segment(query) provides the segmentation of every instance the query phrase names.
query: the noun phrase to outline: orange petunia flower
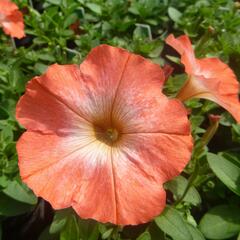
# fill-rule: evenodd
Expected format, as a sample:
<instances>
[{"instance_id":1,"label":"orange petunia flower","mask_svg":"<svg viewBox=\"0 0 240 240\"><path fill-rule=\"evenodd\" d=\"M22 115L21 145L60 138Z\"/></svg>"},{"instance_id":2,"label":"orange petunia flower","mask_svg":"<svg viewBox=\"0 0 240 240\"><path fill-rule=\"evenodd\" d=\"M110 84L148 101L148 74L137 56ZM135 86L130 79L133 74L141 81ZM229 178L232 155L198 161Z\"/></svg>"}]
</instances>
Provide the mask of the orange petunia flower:
<instances>
[{"instance_id":1,"label":"orange petunia flower","mask_svg":"<svg viewBox=\"0 0 240 240\"><path fill-rule=\"evenodd\" d=\"M216 102L232 114L236 121L240 123L240 104L238 96L239 92L239 84L233 72L227 65L217 58L207 58L199 59L195 58L194 52L190 41L188 36L184 35L177 38L175 38L172 34L167 37L166 42L181 54L181 61L185 66L185 70L189 77L186 83L180 91L177 97L181 100L186 100L192 98L204 98Z\"/></svg>"},{"instance_id":2,"label":"orange petunia flower","mask_svg":"<svg viewBox=\"0 0 240 240\"><path fill-rule=\"evenodd\" d=\"M29 82L26 92L18 102L16 116L18 120L27 130L17 143L20 173L23 181L38 195L50 202L55 209L59 209L72 206L82 218L92 218L101 222L109 222L121 225L145 223L150 220L161 212L165 206L165 192L163 188L163 183L176 176L182 171L190 158L192 147L192 139L186 110L179 100L170 100L162 93L160 87L165 80L161 68L140 56L128 52L122 49L106 45L102 45L93 49L81 65L51 65L43 76L36 77Z\"/></svg>"},{"instance_id":3,"label":"orange petunia flower","mask_svg":"<svg viewBox=\"0 0 240 240\"><path fill-rule=\"evenodd\" d=\"M0 26L2 26L5 33L11 36L12 37L21 38L25 36L24 29L23 15L22 14L18 9L17 5L14 3L8 0L0 0Z\"/></svg>"}]
</instances>

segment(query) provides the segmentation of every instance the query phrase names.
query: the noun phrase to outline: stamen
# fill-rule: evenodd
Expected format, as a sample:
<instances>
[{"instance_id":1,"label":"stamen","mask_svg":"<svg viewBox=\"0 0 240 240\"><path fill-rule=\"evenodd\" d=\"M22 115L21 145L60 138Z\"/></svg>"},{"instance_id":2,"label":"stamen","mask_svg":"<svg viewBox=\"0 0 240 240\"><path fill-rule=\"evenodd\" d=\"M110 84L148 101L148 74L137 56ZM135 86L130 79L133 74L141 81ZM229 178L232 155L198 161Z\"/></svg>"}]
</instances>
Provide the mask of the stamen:
<instances>
[{"instance_id":1,"label":"stamen","mask_svg":"<svg viewBox=\"0 0 240 240\"><path fill-rule=\"evenodd\" d=\"M106 138L110 140L111 142L115 142L118 138L119 133L118 132L117 130L113 128L109 128L108 130L107 128L106 134Z\"/></svg>"},{"instance_id":2,"label":"stamen","mask_svg":"<svg viewBox=\"0 0 240 240\"><path fill-rule=\"evenodd\" d=\"M98 140L103 142L108 145L112 146L120 139L121 135L119 131L119 130L114 127L108 127L110 128L105 127L101 128L102 127L94 127L95 135Z\"/></svg>"}]
</instances>

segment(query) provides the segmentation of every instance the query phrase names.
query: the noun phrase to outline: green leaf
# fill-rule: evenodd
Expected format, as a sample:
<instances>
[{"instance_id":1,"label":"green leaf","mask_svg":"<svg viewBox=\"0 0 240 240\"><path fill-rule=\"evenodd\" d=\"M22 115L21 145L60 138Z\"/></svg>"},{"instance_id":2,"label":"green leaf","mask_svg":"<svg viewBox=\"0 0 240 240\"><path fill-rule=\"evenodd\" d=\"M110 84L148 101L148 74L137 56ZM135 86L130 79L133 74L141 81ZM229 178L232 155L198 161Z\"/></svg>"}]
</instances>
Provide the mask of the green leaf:
<instances>
[{"instance_id":1,"label":"green leaf","mask_svg":"<svg viewBox=\"0 0 240 240\"><path fill-rule=\"evenodd\" d=\"M11 158L11 156L15 155L16 151L16 143L14 142L11 142L7 143L7 144L4 149L4 153L5 153L7 157Z\"/></svg>"},{"instance_id":2,"label":"green leaf","mask_svg":"<svg viewBox=\"0 0 240 240\"><path fill-rule=\"evenodd\" d=\"M100 233L99 235L99 233L97 223L93 229L92 229L90 234L89 235L88 240L98 240L99 238Z\"/></svg>"},{"instance_id":3,"label":"green leaf","mask_svg":"<svg viewBox=\"0 0 240 240\"><path fill-rule=\"evenodd\" d=\"M69 27L70 25L77 21L78 17L79 16L75 13L73 13L69 15L65 18L63 26L65 28Z\"/></svg>"},{"instance_id":4,"label":"green leaf","mask_svg":"<svg viewBox=\"0 0 240 240\"><path fill-rule=\"evenodd\" d=\"M53 221L50 226L49 231L50 234L54 234L59 232L63 229L67 222L67 215L65 210L61 210L55 213Z\"/></svg>"},{"instance_id":5,"label":"green leaf","mask_svg":"<svg viewBox=\"0 0 240 240\"><path fill-rule=\"evenodd\" d=\"M15 200L9 197L2 193L0 193L0 215L7 216L15 216L26 212L31 210L31 205L19 202L20 201L15 201Z\"/></svg>"},{"instance_id":6,"label":"green leaf","mask_svg":"<svg viewBox=\"0 0 240 240\"><path fill-rule=\"evenodd\" d=\"M18 92L23 92L25 89L26 80L27 80L25 75L24 75L22 71L18 66L19 65L15 64L9 70L9 81L13 89L17 91Z\"/></svg>"},{"instance_id":7,"label":"green leaf","mask_svg":"<svg viewBox=\"0 0 240 240\"><path fill-rule=\"evenodd\" d=\"M103 233L102 238L102 239L106 239L110 237L114 229L112 228L109 229L105 232Z\"/></svg>"},{"instance_id":8,"label":"green leaf","mask_svg":"<svg viewBox=\"0 0 240 240\"><path fill-rule=\"evenodd\" d=\"M198 108L202 107L203 104L201 103L199 99L190 99L186 101L185 104L187 108Z\"/></svg>"},{"instance_id":9,"label":"green leaf","mask_svg":"<svg viewBox=\"0 0 240 240\"><path fill-rule=\"evenodd\" d=\"M184 219L183 217L178 211L171 207L167 206L164 211L159 217L155 218L155 221L159 228L170 236L175 240L194 240L189 230L188 229L187 223Z\"/></svg>"},{"instance_id":10,"label":"green leaf","mask_svg":"<svg viewBox=\"0 0 240 240\"><path fill-rule=\"evenodd\" d=\"M176 9L172 7L169 7L168 10L168 14L171 19L175 22L179 22L180 19L182 15L183 14Z\"/></svg>"},{"instance_id":11,"label":"green leaf","mask_svg":"<svg viewBox=\"0 0 240 240\"><path fill-rule=\"evenodd\" d=\"M91 240L98 240L100 234L98 228L99 227L97 222L92 220L84 220L80 218L70 209L65 209L67 210L62 210L59 216L58 217L59 221L57 222L60 223L53 226L52 225L51 233L58 231L58 228L61 228L60 236L60 240L74 240L78 239ZM66 218L67 216L65 224L63 221L62 221L60 216L61 214L63 219L65 214ZM62 229L62 225L64 224L63 228Z\"/></svg>"},{"instance_id":12,"label":"green leaf","mask_svg":"<svg viewBox=\"0 0 240 240\"><path fill-rule=\"evenodd\" d=\"M172 192L174 196L174 199L177 200L182 196L188 184L188 180L182 176L179 176L164 184L164 187ZM187 193L182 201L190 203L195 206L199 205L201 202L201 198L197 190L192 186Z\"/></svg>"},{"instance_id":13,"label":"green leaf","mask_svg":"<svg viewBox=\"0 0 240 240\"><path fill-rule=\"evenodd\" d=\"M198 115L192 115L191 117L190 115L190 120L191 124L192 132L196 134L199 133L204 133L205 131L204 129L200 128L200 126L205 119L204 116Z\"/></svg>"},{"instance_id":14,"label":"green leaf","mask_svg":"<svg viewBox=\"0 0 240 240\"><path fill-rule=\"evenodd\" d=\"M13 130L11 126L7 125L5 126L4 127L0 133L0 137L1 141L6 143L11 141L12 143L13 139Z\"/></svg>"},{"instance_id":15,"label":"green leaf","mask_svg":"<svg viewBox=\"0 0 240 240\"><path fill-rule=\"evenodd\" d=\"M239 232L237 239L238 240L240 240L240 234Z\"/></svg>"},{"instance_id":16,"label":"green leaf","mask_svg":"<svg viewBox=\"0 0 240 240\"><path fill-rule=\"evenodd\" d=\"M8 178L4 175L2 176L0 176L0 185L2 188L6 188L8 184Z\"/></svg>"},{"instance_id":17,"label":"green leaf","mask_svg":"<svg viewBox=\"0 0 240 240\"><path fill-rule=\"evenodd\" d=\"M221 115L220 124L227 127L233 126L231 125L235 123L235 121L231 115L227 112L223 112Z\"/></svg>"},{"instance_id":18,"label":"green leaf","mask_svg":"<svg viewBox=\"0 0 240 240\"><path fill-rule=\"evenodd\" d=\"M151 236L149 232L147 231L143 233L136 239L139 240L151 240Z\"/></svg>"},{"instance_id":19,"label":"green leaf","mask_svg":"<svg viewBox=\"0 0 240 240\"><path fill-rule=\"evenodd\" d=\"M240 166L240 153L238 149L236 152L229 151L227 152L220 152L219 155L228 160L234 164L236 164L239 168Z\"/></svg>"},{"instance_id":20,"label":"green leaf","mask_svg":"<svg viewBox=\"0 0 240 240\"><path fill-rule=\"evenodd\" d=\"M15 181L9 181L7 186L3 191L6 195L16 200L21 202L30 204L35 205L37 202L37 198L26 186L21 183L17 182L19 181L13 180Z\"/></svg>"},{"instance_id":21,"label":"green leaf","mask_svg":"<svg viewBox=\"0 0 240 240\"><path fill-rule=\"evenodd\" d=\"M76 217L73 213L72 215L68 216L66 225L65 226L63 230L61 231L60 236L60 240L73 240L80 239L80 233L78 225L78 222Z\"/></svg>"},{"instance_id":22,"label":"green leaf","mask_svg":"<svg viewBox=\"0 0 240 240\"><path fill-rule=\"evenodd\" d=\"M234 142L240 143L240 124L233 124L232 127L232 138Z\"/></svg>"},{"instance_id":23,"label":"green leaf","mask_svg":"<svg viewBox=\"0 0 240 240\"><path fill-rule=\"evenodd\" d=\"M34 66L34 70L36 73L37 74L43 74L46 70L48 66L42 63L36 63Z\"/></svg>"},{"instance_id":24,"label":"green leaf","mask_svg":"<svg viewBox=\"0 0 240 240\"><path fill-rule=\"evenodd\" d=\"M186 76L185 74L181 74L181 75L170 76L165 85L164 84L164 89L167 94L167 95L171 95L175 96L180 89L183 85L186 80Z\"/></svg>"},{"instance_id":25,"label":"green leaf","mask_svg":"<svg viewBox=\"0 0 240 240\"><path fill-rule=\"evenodd\" d=\"M74 32L70 29L66 29L62 31L61 32L61 36L68 37L72 35L73 35ZM64 42L63 46L65 44Z\"/></svg>"},{"instance_id":26,"label":"green leaf","mask_svg":"<svg viewBox=\"0 0 240 240\"><path fill-rule=\"evenodd\" d=\"M192 239L195 240L205 240L205 239L203 235L197 228L190 224L187 224L187 227L189 231L192 236Z\"/></svg>"},{"instance_id":27,"label":"green leaf","mask_svg":"<svg viewBox=\"0 0 240 240\"><path fill-rule=\"evenodd\" d=\"M61 0L47 0L47 2L48 2L55 5L60 5L61 4Z\"/></svg>"},{"instance_id":28,"label":"green leaf","mask_svg":"<svg viewBox=\"0 0 240 240\"><path fill-rule=\"evenodd\" d=\"M107 230L107 226L105 224L101 223L99 223L98 228L99 232L102 234L104 234Z\"/></svg>"},{"instance_id":29,"label":"green leaf","mask_svg":"<svg viewBox=\"0 0 240 240\"><path fill-rule=\"evenodd\" d=\"M100 5L93 3L86 3L86 5L89 9L97 14L101 15L102 14L102 10Z\"/></svg>"},{"instance_id":30,"label":"green leaf","mask_svg":"<svg viewBox=\"0 0 240 240\"><path fill-rule=\"evenodd\" d=\"M98 223L92 220L83 220L79 218L78 219L78 223L79 227L80 235L83 239L92 240L97 240L99 236L99 228Z\"/></svg>"},{"instance_id":31,"label":"green leaf","mask_svg":"<svg viewBox=\"0 0 240 240\"><path fill-rule=\"evenodd\" d=\"M151 222L149 226L148 225L148 230L151 236L151 240L165 240L165 236L164 238L165 235L163 231L157 226L156 222Z\"/></svg>"},{"instance_id":32,"label":"green leaf","mask_svg":"<svg viewBox=\"0 0 240 240\"><path fill-rule=\"evenodd\" d=\"M43 54L38 54L38 58L42 60L52 62L56 61L55 57L53 55L46 53L41 53Z\"/></svg>"},{"instance_id":33,"label":"green leaf","mask_svg":"<svg viewBox=\"0 0 240 240\"><path fill-rule=\"evenodd\" d=\"M234 236L238 234L240 229L240 208L236 206L225 205L221 205L210 209L210 211L205 214L201 220L199 226L201 231L204 235L206 238L219 240L220 239L227 239Z\"/></svg>"},{"instance_id":34,"label":"green leaf","mask_svg":"<svg viewBox=\"0 0 240 240\"><path fill-rule=\"evenodd\" d=\"M207 159L210 166L210 167L219 179L231 190L240 196L240 168L237 164L232 161L230 161L222 156L217 155L210 153L207 154Z\"/></svg>"},{"instance_id":35,"label":"green leaf","mask_svg":"<svg viewBox=\"0 0 240 240\"><path fill-rule=\"evenodd\" d=\"M0 105L0 120L3 120L8 118L9 116L8 112L2 107Z\"/></svg>"},{"instance_id":36,"label":"green leaf","mask_svg":"<svg viewBox=\"0 0 240 240\"><path fill-rule=\"evenodd\" d=\"M53 240L54 239L55 240L55 238L52 237L54 236L49 233L49 227L46 227L41 233L38 239L39 240Z\"/></svg>"},{"instance_id":37,"label":"green leaf","mask_svg":"<svg viewBox=\"0 0 240 240\"><path fill-rule=\"evenodd\" d=\"M133 32L133 39L142 39L149 38L147 39L152 40L152 36L151 27L149 25L145 24L136 24L136 27L134 31Z\"/></svg>"},{"instance_id":38,"label":"green leaf","mask_svg":"<svg viewBox=\"0 0 240 240\"><path fill-rule=\"evenodd\" d=\"M164 56L174 63L179 64L180 64L180 59L177 57L169 55Z\"/></svg>"}]
</instances>

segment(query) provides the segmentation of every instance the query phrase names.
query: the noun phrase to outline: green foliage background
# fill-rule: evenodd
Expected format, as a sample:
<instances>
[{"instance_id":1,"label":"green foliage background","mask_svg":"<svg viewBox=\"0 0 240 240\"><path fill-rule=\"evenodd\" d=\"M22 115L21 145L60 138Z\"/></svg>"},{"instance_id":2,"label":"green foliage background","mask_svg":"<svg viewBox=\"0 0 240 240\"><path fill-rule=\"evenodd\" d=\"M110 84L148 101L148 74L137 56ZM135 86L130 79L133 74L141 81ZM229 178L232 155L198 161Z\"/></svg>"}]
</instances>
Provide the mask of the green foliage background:
<instances>
[{"instance_id":1,"label":"green foliage background","mask_svg":"<svg viewBox=\"0 0 240 240\"><path fill-rule=\"evenodd\" d=\"M18 124L15 119L15 106L19 98L24 92L26 83L34 76L42 74L51 63L81 63L90 49L102 43L123 47L148 58L162 66L168 62L177 68L168 81L164 90L169 96L174 96L186 77L182 67L176 64L180 61L174 51L164 45L164 40L169 33L179 35L184 33L190 35L198 57L217 56L230 65L240 78L240 2L230 0L118 0L51 0L37 1L15 0L19 7L24 12L25 30L28 35L23 41L15 40L16 50L9 36L0 32L0 238L11 240L6 234L9 224L19 219L23 220L17 239L21 240L26 232L36 231L27 226L39 213L39 206L44 204L42 200L38 201L31 191L22 183L19 177L15 145L18 138L24 130ZM192 100L185 103L192 112L190 119L192 124L192 131L196 144L192 160L180 176L165 184L168 195L167 206L164 213L148 224L132 227L122 227L99 223L89 220L82 220L70 209L55 211L53 221L50 220L46 227L39 232L39 240L79 240L94 240L103 239L128 240L132 239L143 240L168 240L240 239L240 125L235 124L231 116L212 102L199 100ZM220 114L221 118L218 130L208 145L202 147L202 137L210 125L208 117L211 113ZM76 22L80 23L75 32L69 27Z\"/></svg>"}]
</instances>

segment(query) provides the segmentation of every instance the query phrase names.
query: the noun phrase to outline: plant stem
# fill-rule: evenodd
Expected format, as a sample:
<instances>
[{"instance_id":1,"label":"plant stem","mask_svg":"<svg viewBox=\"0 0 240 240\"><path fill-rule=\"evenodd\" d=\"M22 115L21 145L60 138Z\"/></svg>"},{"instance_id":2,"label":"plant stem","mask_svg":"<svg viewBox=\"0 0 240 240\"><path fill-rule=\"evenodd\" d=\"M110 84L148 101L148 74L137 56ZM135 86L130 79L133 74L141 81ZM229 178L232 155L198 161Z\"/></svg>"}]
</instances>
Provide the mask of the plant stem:
<instances>
[{"instance_id":1,"label":"plant stem","mask_svg":"<svg viewBox=\"0 0 240 240\"><path fill-rule=\"evenodd\" d=\"M13 37L11 37L11 43L14 50L15 51L16 50L16 46L15 41Z\"/></svg>"},{"instance_id":2,"label":"plant stem","mask_svg":"<svg viewBox=\"0 0 240 240\"><path fill-rule=\"evenodd\" d=\"M35 8L33 6L33 4L32 0L29 0L29 6L30 4L31 8Z\"/></svg>"},{"instance_id":3,"label":"plant stem","mask_svg":"<svg viewBox=\"0 0 240 240\"><path fill-rule=\"evenodd\" d=\"M189 179L188 183L182 195L174 204L176 207L179 203L183 202L182 201L185 197L192 185L198 175L198 173L199 167L197 159L196 158L196 163L194 167L194 170L192 174Z\"/></svg>"},{"instance_id":4,"label":"plant stem","mask_svg":"<svg viewBox=\"0 0 240 240\"><path fill-rule=\"evenodd\" d=\"M81 62L82 57L81 53L76 50L67 48L68 47L64 47L64 50L70 53L72 53L78 56L78 57Z\"/></svg>"},{"instance_id":5,"label":"plant stem","mask_svg":"<svg viewBox=\"0 0 240 240\"><path fill-rule=\"evenodd\" d=\"M219 122L220 118L214 120L213 117L209 116L210 121L210 125L202 137L200 144L201 145L197 145L194 153L192 159L193 162L195 163L193 172L190 177L187 185L182 195L174 204L176 206L180 203L181 203L184 198L193 184L196 179L198 175L199 170L199 166L198 159L204 151L204 147L208 144L213 137L217 131L219 124Z\"/></svg>"}]
</instances>

